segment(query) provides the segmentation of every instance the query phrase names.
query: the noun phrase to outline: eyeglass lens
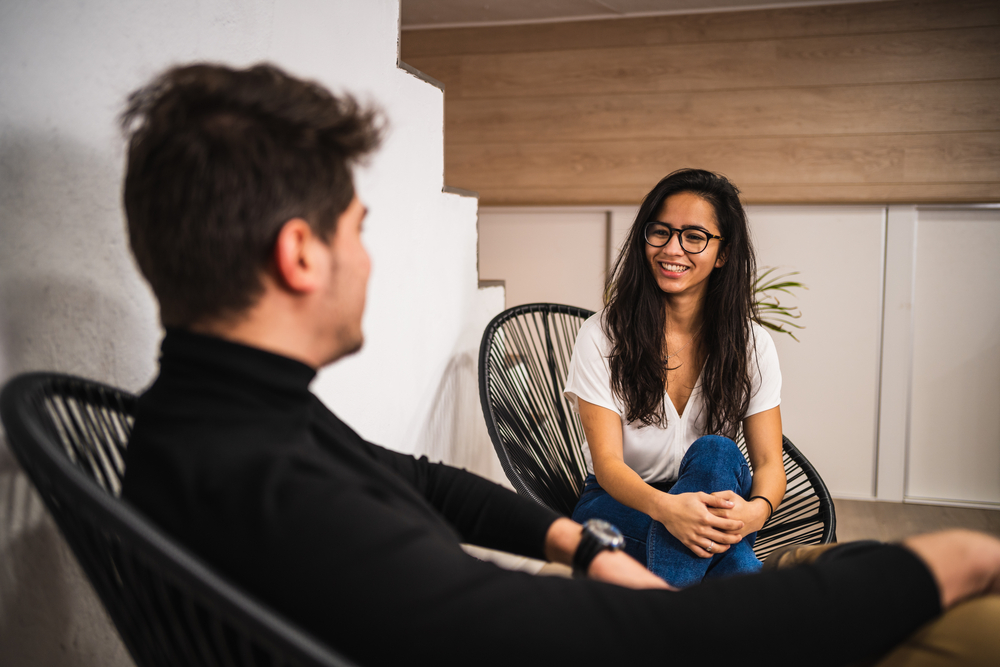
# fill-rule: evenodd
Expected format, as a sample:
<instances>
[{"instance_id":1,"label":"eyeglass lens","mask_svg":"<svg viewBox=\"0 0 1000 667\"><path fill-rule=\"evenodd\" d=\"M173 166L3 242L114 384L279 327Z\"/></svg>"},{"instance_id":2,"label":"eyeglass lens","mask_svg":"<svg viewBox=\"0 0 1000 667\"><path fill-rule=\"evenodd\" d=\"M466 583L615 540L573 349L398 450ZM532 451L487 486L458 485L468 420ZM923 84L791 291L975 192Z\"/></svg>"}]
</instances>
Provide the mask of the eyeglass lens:
<instances>
[{"instance_id":1,"label":"eyeglass lens","mask_svg":"<svg viewBox=\"0 0 1000 667\"><path fill-rule=\"evenodd\" d=\"M667 225L655 222L647 223L645 231L645 239L648 244L655 247L664 247L670 240L676 230L679 235L682 249L691 253L700 253L705 249L709 241L708 235L703 231L696 229L674 230Z\"/></svg>"}]
</instances>

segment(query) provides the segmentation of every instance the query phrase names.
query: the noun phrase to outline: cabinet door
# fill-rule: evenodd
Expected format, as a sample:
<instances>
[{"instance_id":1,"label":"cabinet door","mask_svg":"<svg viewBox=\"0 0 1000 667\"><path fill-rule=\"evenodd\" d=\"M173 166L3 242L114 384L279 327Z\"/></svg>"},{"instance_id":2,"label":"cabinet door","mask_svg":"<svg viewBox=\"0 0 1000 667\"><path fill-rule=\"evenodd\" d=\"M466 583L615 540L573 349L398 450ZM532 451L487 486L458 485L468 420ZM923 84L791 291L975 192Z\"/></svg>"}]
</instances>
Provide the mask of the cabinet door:
<instances>
[{"instance_id":1,"label":"cabinet door","mask_svg":"<svg viewBox=\"0 0 1000 667\"><path fill-rule=\"evenodd\" d=\"M912 385L906 493L907 499L1000 504L1000 260L1000 209L922 209L918 209L914 288Z\"/></svg>"},{"instance_id":2,"label":"cabinet door","mask_svg":"<svg viewBox=\"0 0 1000 667\"><path fill-rule=\"evenodd\" d=\"M885 224L885 207L839 206L749 206L748 211L758 259L758 267L778 267L777 273L800 271L794 278L809 287L792 297L779 296L782 303L801 307L803 330L795 332L800 343L783 334L772 333L778 352L783 379L781 411L784 431L817 468L834 497L872 498L873 494L876 447L878 384Z\"/></svg>"}]
</instances>

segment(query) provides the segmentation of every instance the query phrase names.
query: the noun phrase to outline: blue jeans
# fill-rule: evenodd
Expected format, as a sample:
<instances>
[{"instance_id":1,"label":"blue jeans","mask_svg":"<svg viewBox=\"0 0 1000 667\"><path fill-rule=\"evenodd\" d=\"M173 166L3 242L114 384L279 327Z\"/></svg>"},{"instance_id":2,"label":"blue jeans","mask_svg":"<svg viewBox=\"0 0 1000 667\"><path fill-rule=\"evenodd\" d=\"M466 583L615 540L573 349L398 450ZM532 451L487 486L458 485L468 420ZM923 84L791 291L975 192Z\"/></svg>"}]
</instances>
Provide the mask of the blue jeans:
<instances>
[{"instance_id":1,"label":"blue jeans","mask_svg":"<svg viewBox=\"0 0 1000 667\"><path fill-rule=\"evenodd\" d=\"M579 523L592 518L604 519L617 526L626 537L625 551L673 586L682 587L697 583L708 578L717 578L759 571L762 565L753 552L756 533L752 533L726 551L707 558L698 557L666 530L662 523L653 520L648 515L619 503L600 486L592 474L586 478L584 490L571 517ZM703 436L693 443L681 461L679 476L675 483L653 483L654 487L672 494L701 491L709 493L730 489L745 499L749 496L752 478L747 461L732 440L719 436Z\"/></svg>"}]
</instances>

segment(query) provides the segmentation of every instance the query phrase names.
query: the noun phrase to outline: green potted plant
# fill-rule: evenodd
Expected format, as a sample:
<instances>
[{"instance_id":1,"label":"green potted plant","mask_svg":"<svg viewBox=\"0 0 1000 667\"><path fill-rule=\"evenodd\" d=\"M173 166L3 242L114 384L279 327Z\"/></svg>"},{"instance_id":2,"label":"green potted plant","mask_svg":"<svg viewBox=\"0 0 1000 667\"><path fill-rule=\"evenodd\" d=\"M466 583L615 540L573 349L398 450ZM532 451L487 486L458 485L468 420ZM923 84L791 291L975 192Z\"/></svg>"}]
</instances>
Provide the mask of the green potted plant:
<instances>
[{"instance_id":1,"label":"green potted plant","mask_svg":"<svg viewBox=\"0 0 1000 667\"><path fill-rule=\"evenodd\" d=\"M754 283L754 288L761 326L776 332L787 334L798 341L792 329L803 329L804 325L799 325L795 321L802 317L798 307L786 306L780 303L778 292L793 295L792 289L809 289L800 282L787 279L792 276L799 275L798 271L791 272L778 275L772 275L777 269L773 267L764 267L763 271L759 273Z\"/></svg>"}]
</instances>

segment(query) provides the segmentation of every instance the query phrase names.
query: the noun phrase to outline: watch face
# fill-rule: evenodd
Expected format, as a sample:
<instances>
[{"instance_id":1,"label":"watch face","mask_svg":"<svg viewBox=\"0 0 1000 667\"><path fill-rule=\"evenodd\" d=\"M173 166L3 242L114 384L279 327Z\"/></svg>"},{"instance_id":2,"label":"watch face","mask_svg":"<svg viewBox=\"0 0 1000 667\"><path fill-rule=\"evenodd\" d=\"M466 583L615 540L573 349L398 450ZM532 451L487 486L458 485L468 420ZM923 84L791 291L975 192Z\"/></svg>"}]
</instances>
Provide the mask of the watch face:
<instances>
[{"instance_id":1,"label":"watch face","mask_svg":"<svg viewBox=\"0 0 1000 667\"><path fill-rule=\"evenodd\" d=\"M618 528L606 521L599 519L591 519L584 524L592 534L603 544L614 549L621 549L624 545L624 537Z\"/></svg>"}]
</instances>

